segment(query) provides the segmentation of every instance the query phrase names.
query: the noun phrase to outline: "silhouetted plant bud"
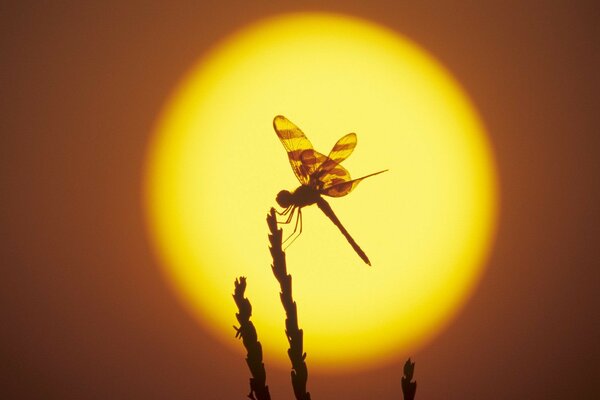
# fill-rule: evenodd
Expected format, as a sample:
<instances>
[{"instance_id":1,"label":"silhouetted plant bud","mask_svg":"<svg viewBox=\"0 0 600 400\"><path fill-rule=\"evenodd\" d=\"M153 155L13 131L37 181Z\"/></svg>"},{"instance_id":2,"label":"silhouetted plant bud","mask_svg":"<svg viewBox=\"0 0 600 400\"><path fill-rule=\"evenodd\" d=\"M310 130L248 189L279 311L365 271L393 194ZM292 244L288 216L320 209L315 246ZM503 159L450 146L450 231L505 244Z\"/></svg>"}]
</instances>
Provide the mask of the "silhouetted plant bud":
<instances>
[{"instance_id":1,"label":"silhouetted plant bud","mask_svg":"<svg viewBox=\"0 0 600 400\"><path fill-rule=\"evenodd\" d=\"M413 377L414 372L414 368L415 364L413 361L412 363L410 357L406 362L404 366L404 376L405 376L407 380L411 381Z\"/></svg>"},{"instance_id":2,"label":"silhouetted plant bud","mask_svg":"<svg viewBox=\"0 0 600 400\"><path fill-rule=\"evenodd\" d=\"M410 357L406 362L404 366L404 375L401 380L403 395L405 400L414 400L416 392L416 386L417 386L416 382L412 382L413 375L414 373L414 369L415 363L411 362Z\"/></svg>"}]
</instances>

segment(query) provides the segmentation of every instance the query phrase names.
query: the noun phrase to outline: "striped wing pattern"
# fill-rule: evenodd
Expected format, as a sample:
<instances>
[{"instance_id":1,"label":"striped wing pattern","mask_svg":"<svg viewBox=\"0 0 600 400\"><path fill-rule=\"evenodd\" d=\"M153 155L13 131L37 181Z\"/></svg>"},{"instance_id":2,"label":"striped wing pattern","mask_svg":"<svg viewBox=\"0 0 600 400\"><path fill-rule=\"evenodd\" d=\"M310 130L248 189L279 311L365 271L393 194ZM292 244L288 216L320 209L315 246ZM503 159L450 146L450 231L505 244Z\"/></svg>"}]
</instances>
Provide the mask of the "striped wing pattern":
<instances>
[{"instance_id":1,"label":"striped wing pattern","mask_svg":"<svg viewBox=\"0 0 600 400\"><path fill-rule=\"evenodd\" d=\"M326 161L322 163L320 170L324 171L328 171L332 169L337 165L349 157L352 153L357 144L357 137L355 133L349 133L338 140L330 152L328 156Z\"/></svg>"},{"instance_id":2,"label":"striped wing pattern","mask_svg":"<svg viewBox=\"0 0 600 400\"><path fill-rule=\"evenodd\" d=\"M321 193L331 197L341 197L346 195L352 191L361 181L368 177L370 177L387 171L388 170L383 170L352 180L343 180L331 179L330 184L325 186Z\"/></svg>"},{"instance_id":3,"label":"striped wing pattern","mask_svg":"<svg viewBox=\"0 0 600 400\"><path fill-rule=\"evenodd\" d=\"M349 173L340 163L351 155L357 143L357 137L355 133L350 133L339 139L333 147L328 156L315 151L311 143L301 130L284 116L279 115L274 118L273 124L275 131L287 152L290 163L294 172L301 184L310 186L319 189L321 193L331 197L342 197L349 193L365 178L385 172L381 171L356 179L352 180Z\"/></svg>"},{"instance_id":4,"label":"striped wing pattern","mask_svg":"<svg viewBox=\"0 0 600 400\"><path fill-rule=\"evenodd\" d=\"M302 152L301 156L301 160L304 168L313 179L316 178L316 172L320 170L323 164L329 161L326 156L318 152L313 149L309 149Z\"/></svg>"},{"instance_id":5,"label":"striped wing pattern","mask_svg":"<svg viewBox=\"0 0 600 400\"><path fill-rule=\"evenodd\" d=\"M285 117L278 114L273 121L273 125L277 135L287 152L290 164L298 180L304 185L308 185L310 180L310 174L308 170L304 165L302 161L302 152L314 149L311 143L301 130Z\"/></svg>"},{"instance_id":6,"label":"striped wing pattern","mask_svg":"<svg viewBox=\"0 0 600 400\"><path fill-rule=\"evenodd\" d=\"M356 146L357 140L356 134L350 133L339 139L332 149L328 156L326 156L313 150L313 149L304 151L301 155L302 162L309 174L314 178L313 180L324 183L323 178L336 167L340 167L341 169L333 172L333 175L339 176L342 169L338 164L343 161L351 154Z\"/></svg>"},{"instance_id":7,"label":"striped wing pattern","mask_svg":"<svg viewBox=\"0 0 600 400\"><path fill-rule=\"evenodd\" d=\"M322 194L332 197L341 197L346 195L352 191L358 184L362 179L356 179L358 180L342 181L333 181L334 183L330 186L322 190Z\"/></svg>"}]
</instances>

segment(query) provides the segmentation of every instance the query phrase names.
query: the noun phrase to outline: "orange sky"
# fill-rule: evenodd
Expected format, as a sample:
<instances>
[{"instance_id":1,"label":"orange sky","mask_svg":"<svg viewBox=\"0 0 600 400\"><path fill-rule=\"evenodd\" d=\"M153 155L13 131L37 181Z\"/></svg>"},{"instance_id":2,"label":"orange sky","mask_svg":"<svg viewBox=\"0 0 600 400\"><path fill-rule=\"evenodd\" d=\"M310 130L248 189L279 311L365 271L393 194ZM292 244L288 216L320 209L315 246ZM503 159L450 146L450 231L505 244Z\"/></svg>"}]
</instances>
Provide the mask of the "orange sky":
<instances>
[{"instance_id":1,"label":"orange sky","mask_svg":"<svg viewBox=\"0 0 600 400\"><path fill-rule=\"evenodd\" d=\"M501 185L501 217L497 239L488 269L476 293L460 315L434 342L415 354L418 399L590 398L597 391L600 357L598 222L599 213L598 102L599 41L598 6L581 2L488 2L463 5L446 1L399 5L392 1L328 2L197 2L100 2L96 5L68 4L41 6L35 1L0 5L0 50L1 126L0 147L2 270L0 293L3 327L0 331L0 398L120 399L241 399L248 393L248 372L244 360L203 333L166 286L148 243L141 205L141 183L144 152L157 114L174 85L198 57L224 35L257 18L285 11L312 10L337 11L371 19L399 31L433 53L461 82L480 111L496 153ZM400 399L401 364L350 376L311 375L308 348L309 390L315 399ZM292 399L288 372L266 367L273 399Z\"/></svg>"}]
</instances>

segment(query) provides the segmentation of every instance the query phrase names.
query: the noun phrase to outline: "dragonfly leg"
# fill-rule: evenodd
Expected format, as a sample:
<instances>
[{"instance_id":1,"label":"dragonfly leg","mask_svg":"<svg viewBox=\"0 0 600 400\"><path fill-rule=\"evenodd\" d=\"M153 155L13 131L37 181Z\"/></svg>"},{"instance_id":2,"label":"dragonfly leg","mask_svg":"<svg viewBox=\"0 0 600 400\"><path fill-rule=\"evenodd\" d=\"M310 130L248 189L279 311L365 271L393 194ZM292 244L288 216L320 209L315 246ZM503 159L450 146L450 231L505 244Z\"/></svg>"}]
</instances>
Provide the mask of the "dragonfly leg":
<instances>
[{"instance_id":1,"label":"dragonfly leg","mask_svg":"<svg viewBox=\"0 0 600 400\"><path fill-rule=\"evenodd\" d=\"M294 208L296 208L292 205L291 205L281 212L279 212L275 210L278 215L280 216L287 217L284 221L276 221L280 224L287 224L291 222L292 217L294 213Z\"/></svg>"},{"instance_id":2,"label":"dragonfly leg","mask_svg":"<svg viewBox=\"0 0 600 400\"><path fill-rule=\"evenodd\" d=\"M291 208L291 211L288 216L287 220L282 222L278 221L279 224L288 224L290 223L293 216L294 216L296 208L298 211L297 218L301 215L301 209L296 207L292 207L294 208ZM286 243L289 239L293 236L297 229L297 220L296 221L296 225L293 232L284 240L283 240L282 244Z\"/></svg>"},{"instance_id":3,"label":"dragonfly leg","mask_svg":"<svg viewBox=\"0 0 600 400\"><path fill-rule=\"evenodd\" d=\"M293 207L290 209L292 210L289 214L287 220L286 219L285 224L289 224L291 221L294 215L295 209L297 208Z\"/></svg>"},{"instance_id":4,"label":"dragonfly leg","mask_svg":"<svg viewBox=\"0 0 600 400\"><path fill-rule=\"evenodd\" d=\"M293 207L293 205L290 205L281 212L279 212L276 208L275 211L278 215L283 216L287 215Z\"/></svg>"},{"instance_id":5,"label":"dragonfly leg","mask_svg":"<svg viewBox=\"0 0 600 400\"><path fill-rule=\"evenodd\" d=\"M294 229L292 233L284 240L283 240L282 244L284 244L295 234L297 229L298 219L301 214L301 209L298 208L298 213L296 217L296 221ZM294 213L290 213L290 218L287 219L289 220L285 222L286 224L291 222L291 217Z\"/></svg>"},{"instance_id":6,"label":"dragonfly leg","mask_svg":"<svg viewBox=\"0 0 600 400\"><path fill-rule=\"evenodd\" d=\"M302 217L301 208L298 208L298 212L294 230L292 233L283 243L286 243L298 230L298 225L300 229L297 235L285 246L284 250L288 248L300 235L302 232Z\"/></svg>"}]
</instances>

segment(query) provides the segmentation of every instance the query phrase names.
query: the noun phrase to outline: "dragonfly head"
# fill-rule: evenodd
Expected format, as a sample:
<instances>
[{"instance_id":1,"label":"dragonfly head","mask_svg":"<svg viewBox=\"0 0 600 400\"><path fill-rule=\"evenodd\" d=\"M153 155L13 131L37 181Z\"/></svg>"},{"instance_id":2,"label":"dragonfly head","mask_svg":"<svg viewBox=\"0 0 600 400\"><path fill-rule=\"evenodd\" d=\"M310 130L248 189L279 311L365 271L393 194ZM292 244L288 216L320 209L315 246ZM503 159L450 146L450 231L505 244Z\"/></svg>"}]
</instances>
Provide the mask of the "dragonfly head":
<instances>
[{"instance_id":1,"label":"dragonfly head","mask_svg":"<svg viewBox=\"0 0 600 400\"><path fill-rule=\"evenodd\" d=\"M284 208L288 208L292 203L292 195L289 191L285 190L281 190L278 194L277 193L276 200L280 207Z\"/></svg>"}]
</instances>

